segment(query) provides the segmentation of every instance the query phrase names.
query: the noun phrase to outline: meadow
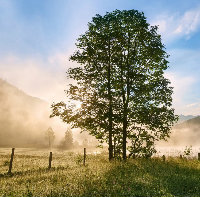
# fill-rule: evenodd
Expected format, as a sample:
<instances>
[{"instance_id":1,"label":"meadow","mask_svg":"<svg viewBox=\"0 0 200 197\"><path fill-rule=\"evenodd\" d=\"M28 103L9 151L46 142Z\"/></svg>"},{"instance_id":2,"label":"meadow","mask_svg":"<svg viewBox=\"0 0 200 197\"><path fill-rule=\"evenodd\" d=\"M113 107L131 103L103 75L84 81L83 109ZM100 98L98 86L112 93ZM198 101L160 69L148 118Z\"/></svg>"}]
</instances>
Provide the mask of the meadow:
<instances>
[{"instance_id":1,"label":"meadow","mask_svg":"<svg viewBox=\"0 0 200 197\"><path fill-rule=\"evenodd\" d=\"M124 197L193 197L200 197L200 162L196 159L182 159L174 157L167 157L165 161L158 157L147 159L128 159L127 162L116 161L108 162L107 153L95 154L87 154L86 162L86 166L83 165L83 154L64 151L53 151L52 169L48 169L48 158L49 154L48 150L24 149L16 149L13 164L12 174L7 174L10 158L10 149L2 149L0 151L0 197L75 197Z\"/></svg>"}]
</instances>

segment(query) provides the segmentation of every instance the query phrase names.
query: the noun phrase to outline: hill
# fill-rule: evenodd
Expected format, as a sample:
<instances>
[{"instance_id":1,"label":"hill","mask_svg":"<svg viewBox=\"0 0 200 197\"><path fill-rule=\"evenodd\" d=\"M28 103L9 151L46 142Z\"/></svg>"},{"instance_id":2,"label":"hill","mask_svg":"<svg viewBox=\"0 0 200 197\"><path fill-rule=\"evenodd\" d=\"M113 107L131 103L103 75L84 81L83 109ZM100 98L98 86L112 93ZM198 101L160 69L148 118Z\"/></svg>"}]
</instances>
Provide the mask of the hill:
<instances>
[{"instance_id":1,"label":"hill","mask_svg":"<svg viewBox=\"0 0 200 197\"><path fill-rule=\"evenodd\" d=\"M28 95L14 86L5 81L0 78L0 147L5 146L26 146L39 145L44 144L44 131L48 128L49 124L49 107L48 103L38 98L33 97Z\"/></svg>"},{"instance_id":2,"label":"hill","mask_svg":"<svg viewBox=\"0 0 200 197\"><path fill-rule=\"evenodd\" d=\"M200 116L197 116L197 117L190 119L178 124L173 127L171 135L169 141L168 139L169 145L186 146L192 145L193 146L200 146Z\"/></svg>"},{"instance_id":3,"label":"hill","mask_svg":"<svg viewBox=\"0 0 200 197\"><path fill-rule=\"evenodd\" d=\"M66 125L62 124L59 119L57 122L55 119L49 119L50 111L50 107L48 103L38 98L30 96L4 80L0 79L0 147L30 147L45 146L46 142L45 136L44 134L49 126L53 126L53 129L56 128L58 132L57 135L59 139L59 131L64 138L65 127ZM172 132L171 137L166 145L200 145L200 116L196 117L192 116L186 116L180 115L180 119L178 124L174 126ZM74 136L79 143L82 143L83 139L89 139L88 135L84 136L79 134L80 130L76 129L73 133Z\"/></svg>"},{"instance_id":4,"label":"hill","mask_svg":"<svg viewBox=\"0 0 200 197\"><path fill-rule=\"evenodd\" d=\"M189 115L184 116L186 115L179 115L179 117L178 124L188 120L191 119L195 118L197 116Z\"/></svg>"},{"instance_id":5,"label":"hill","mask_svg":"<svg viewBox=\"0 0 200 197\"><path fill-rule=\"evenodd\" d=\"M189 128L195 131L196 132L198 132L200 127L200 116L196 116L198 117L195 117L191 119L185 121L181 123L176 125L175 128L178 129L183 129L188 128L189 130Z\"/></svg>"},{"instance_id":6,"label":"hill","mask_svg":"<svg viewBox=\"0 0 200 197\"><path fill-rule=\"evenodd\" d=\"M64 137L66 129L66 124L61 122L60 118L54 118L50 119L49 116L51 112L50 106L47 102L35 97L29 95L20 90L16 87L1 79L0 80L0 147L41 147L48 146L48 141L45 136L45 131L51 126L54 131L56 136L56 140L55 145L58 146ZM73 129L73 135L74 141L78 142L81 145L87 138L87 142L91 144L91 143L96 144L97 142L93 136L89 136L88 133L84 132L80 134L80 129Z\"/></svg>"}]
</instances>

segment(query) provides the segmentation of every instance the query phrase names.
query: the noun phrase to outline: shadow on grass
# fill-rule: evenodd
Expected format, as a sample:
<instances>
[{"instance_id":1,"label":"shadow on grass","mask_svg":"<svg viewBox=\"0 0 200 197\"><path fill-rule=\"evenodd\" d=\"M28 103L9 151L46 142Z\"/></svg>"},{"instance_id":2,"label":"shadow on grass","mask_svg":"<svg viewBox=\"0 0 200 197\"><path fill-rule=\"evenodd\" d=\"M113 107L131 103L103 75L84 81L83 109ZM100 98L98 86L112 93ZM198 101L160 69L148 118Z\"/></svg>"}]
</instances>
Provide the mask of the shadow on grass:
<instances>
[{"instance_id":1,"label":"shadow on grass","mask_svg":"<svg viewBox=\"0 0 200 197\"><path fill-rule=\"evenodd\" d=\"M200 197L200 170L184 165L184 163L189 161L171 161L163 162L157 158L157 160L151 159L153 160L131 160L126 163L118 163L117 165L113 165L113 168L105 174L103 176L101 180L86 180L84 184L85 184L85 192L80 197L95 196L100 196L121 197L125 196L136 197L170 197L174 196L178 197L191 196Z\"/></svg>"},{"instance_id":2,"label":"shadow on grass","mask_svg":"<svg viewBox=\"0 0 200 197\"><path fill-rule=\"evenodd\" d=\"M44 196L49 197L69 197L67 196L76 197L200 197L200 162L175 159L168 160L164 162L160 159L151 159L147 160L143 159L131 159L126 162L112 162L112 164L104 163L109 167L106 171L96 168L100 170L98 173L94 171L93 166L79 166L84 172L80 179L75 177L77 184L76 186L70 185L66 190L54 190ZM65 167L53 168L49 170L45 168L21 172L16 172L9 176L21 176L36 173L49 173L49 171L67 170L69 167ZM34 195L29 190L26 196ZM0 177L8 177L7 174L3 175L0 174ZM105 173L100 174L101 171Z\"/></svg>"},{"instance_id":3,"label":"shadow on grass","mask_svg":"<svg viewBox=\"0 0 200 197\"><path fill-rule=\"evenodd\" d=\"M7 178L17 176L23 176L36 173L36 174L39 173L47 173L60 170L66 170L70 167L69 166L63 167L64 166L60 166L58 167L53 167L49 169L50 168L43 168L28 170L24 171L20 171L9 173L4 173L0 174L0 178Z\"/></svg>"}]
</instances>

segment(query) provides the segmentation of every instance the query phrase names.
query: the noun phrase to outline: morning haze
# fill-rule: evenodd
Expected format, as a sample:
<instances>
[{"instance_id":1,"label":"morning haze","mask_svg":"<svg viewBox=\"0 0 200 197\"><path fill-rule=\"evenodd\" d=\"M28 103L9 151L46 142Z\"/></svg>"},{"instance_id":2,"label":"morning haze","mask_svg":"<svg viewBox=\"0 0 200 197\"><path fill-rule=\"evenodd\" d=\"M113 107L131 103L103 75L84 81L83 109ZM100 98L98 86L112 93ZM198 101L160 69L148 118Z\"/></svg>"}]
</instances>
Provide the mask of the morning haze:
<instances>
[{"instance_id":1,"label":"morning haze","mask_svg":"<svg viewBox=\"0 0 200 197\"><path fill-rule=\"evenodd\" d=\"M188 196L195 197L200 196L200 172L199 168L200 156L200 54L200 2L196 0L159 1L105 0L42 1L38 0L0 0L0 7L0 190L0 197L20 197L57 196L88 197L93 196L134 197L173 197Z\"/></svg>"}]
</instances>

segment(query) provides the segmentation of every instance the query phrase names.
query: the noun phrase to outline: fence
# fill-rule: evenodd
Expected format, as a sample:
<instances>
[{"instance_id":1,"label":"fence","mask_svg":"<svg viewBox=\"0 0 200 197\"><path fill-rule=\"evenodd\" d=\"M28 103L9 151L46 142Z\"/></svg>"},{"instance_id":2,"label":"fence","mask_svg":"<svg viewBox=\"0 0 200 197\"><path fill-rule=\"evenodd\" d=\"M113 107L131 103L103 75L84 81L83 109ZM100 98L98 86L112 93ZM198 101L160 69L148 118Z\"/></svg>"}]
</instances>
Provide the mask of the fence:
<instances>
[{"instance_id":1,"label":"fence","mask_svg":"<svg viewBox=\"0 0 200 197\"><path fill-rule=\"evenodd\" d=\"M8 173L8 174L12 174L12 170L14 158L15 152L15 148L12 148L10 160L9 164ZM52 167L53 154L51 151L49 154L48 162L49 160L48 165L48 169L51 169ZM83 164L85 167L86 163L86 148L84 148L83 153L83 158L82 162L83 160ZM163 156L161 157L164 162L166 161L166 157L165 155L161 155ZM200 153L197 153L197 158L200 162ZM183 159L183 155L180 154L180 159Z\"/></svg>"},{"instance_id":2,"label":"fence","mask_svg":"<svg viewBox=\"0 0 200 197\"><path fill-rule=\"evenodd\" d=\"M9 164L8 173L8 174L12 174L13 160L14 160L15 148L12 148L12 150ZM48 165L48 169L51 169L52 167L53 154L51 151L49 154L48 162L49 160ZM83 153L83 165L86 166L86 148L84 148Z\"/></svg>"}]
</instances>

